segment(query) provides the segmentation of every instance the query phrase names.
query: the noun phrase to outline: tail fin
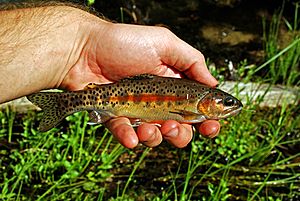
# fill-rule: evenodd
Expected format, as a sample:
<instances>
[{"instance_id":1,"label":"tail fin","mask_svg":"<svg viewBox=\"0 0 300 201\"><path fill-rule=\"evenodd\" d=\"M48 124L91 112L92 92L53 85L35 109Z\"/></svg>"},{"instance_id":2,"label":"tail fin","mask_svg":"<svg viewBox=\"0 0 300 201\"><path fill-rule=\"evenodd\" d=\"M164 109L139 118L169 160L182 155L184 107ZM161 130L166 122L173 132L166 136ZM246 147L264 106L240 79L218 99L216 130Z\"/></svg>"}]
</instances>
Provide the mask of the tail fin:
<instances>
[{"instance_id":1,"label":"tail fin","mask_svg":"<svg viewBox=\"0 0 300 201\"><path fill-rule=\"evenodd\" d=\"M64 101L62 101L62 93L56 92L42 92L38 93L32 94L26 97L35 105L39 107L44 111L43 116L39 125L39 126L38 130L43 132L47 131L56 126L61 122L63 118L67 116L70 111L68 113L68 107L64 103Z\"/></svg>"}]
</instances>

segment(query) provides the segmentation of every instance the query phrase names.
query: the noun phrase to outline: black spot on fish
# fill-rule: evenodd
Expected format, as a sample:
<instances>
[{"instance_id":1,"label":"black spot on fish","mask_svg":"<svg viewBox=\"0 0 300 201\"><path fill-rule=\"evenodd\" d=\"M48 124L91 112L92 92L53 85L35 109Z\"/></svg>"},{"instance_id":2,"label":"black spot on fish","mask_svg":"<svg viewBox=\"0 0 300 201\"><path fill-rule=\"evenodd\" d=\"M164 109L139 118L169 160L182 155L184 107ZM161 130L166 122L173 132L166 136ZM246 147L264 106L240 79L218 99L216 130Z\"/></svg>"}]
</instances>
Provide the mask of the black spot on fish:
<instances>
[{"instance_id":1,"label":"black spot on fish","mask_svg":"<svg viewBox=\"0 0 300 201\"><path fill-rule=\"evenodd\" d=\"M177 105L181 105L182 104L181 101L176 101L175 104Z\"/></svg>"},{"instance_id":2,"label":"black spot on fish","mask_svg":"<svg viewBox=\"0 0 300 201\"><path fill-rule=\"evenodd\" d=\"M161 101L156 101L156 103L159 107L160 106L164 103Z\"/></svg>"}]
</instances>

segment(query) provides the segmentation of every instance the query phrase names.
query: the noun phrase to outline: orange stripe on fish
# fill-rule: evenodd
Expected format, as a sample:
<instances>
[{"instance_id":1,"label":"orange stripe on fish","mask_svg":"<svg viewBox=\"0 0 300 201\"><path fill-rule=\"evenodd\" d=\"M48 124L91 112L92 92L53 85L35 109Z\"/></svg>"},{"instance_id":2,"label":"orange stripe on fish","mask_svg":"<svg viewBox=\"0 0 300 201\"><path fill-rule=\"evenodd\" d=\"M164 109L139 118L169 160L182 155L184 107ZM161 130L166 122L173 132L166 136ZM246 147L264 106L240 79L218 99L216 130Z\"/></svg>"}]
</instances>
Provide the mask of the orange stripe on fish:
<instances>
[{"instance_id":1,"label":"orange stripe on fish","mask_svg":"<svg viewBox=\"0 0 300 201\"><path fill-rule=\"evenodd\" d=\"M140 95L136 95L118 96L111 97L110 96L109 101L114 102L121 101L140 102L151 102L176 101L182 101L187 100L191 98L191 96L179 96L173 95L175 96L160 95L142 94Z\"/></svg>"}]
</instances>

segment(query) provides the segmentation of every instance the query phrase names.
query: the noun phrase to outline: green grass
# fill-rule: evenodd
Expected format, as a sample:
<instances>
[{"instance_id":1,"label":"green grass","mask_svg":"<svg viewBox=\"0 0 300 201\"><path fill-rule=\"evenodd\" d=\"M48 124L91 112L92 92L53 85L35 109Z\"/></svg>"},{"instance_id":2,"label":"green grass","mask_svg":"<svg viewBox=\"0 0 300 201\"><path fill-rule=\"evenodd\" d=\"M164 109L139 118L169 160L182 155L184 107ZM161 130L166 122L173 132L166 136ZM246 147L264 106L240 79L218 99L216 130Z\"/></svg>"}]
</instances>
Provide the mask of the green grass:
<instances>
[{"instance_id":1,"label":"green grass","mask_svg":"<svg viewBox=\"0 0 300 201\"><path fill-rule=\"evenodd\" d=\"M288 85L300 85L300 73L299 69L300 55L300 37L299 26L300 22L299 13L300 4L299 3L295 3L294 19L290 22L282 16L283 8L278 12L273 15L269 26L267 26L266 19L263 19L263 25L264 33L263 37L264 41L264 46L266 57L267 62L258 67L256 71L267 67L267 76L274 84L279 82ZM283 26L283 20L285 23L285 33L279 33ZM279 37L280 34L284 34L284 36ZM279 40L281 37L281 41Z\"/></svg>"},{"instance_id":2,"label":"green grass","mask_svg":"<svg viewBox=\"0 0 300 201\"><path fill-rule=\"evenodd\" d=\"M111 135L102 125L94 126L87 125L88 118L85 112L75 114L67 118L60 126L45 133L41 133L36 130L41 114L33 112L25 114L18 114L10 108L0 112L0 200L153 200L157 201L170 200L271 200L295 200L300 199L300 113L299 98L292 106L282 102L282 106L272 109L259 107L259 102L253 102L252 97L248 97L248 101L239 116L221 121L222 127L220 135L215 139L211 140L196 134L188 147L184 149L177 149L165 143L156 148L150 149L143 146L139 146L132 150L125 149L113 139ZM282 19L281 14L276 14L277 18L273 19L270 26L273 31L265 31L266 53L266 62L260 66L247 64L247 61L241 61L237 72L244 82L255 79L264 82L279 83L289 85L299 85L299 36L292 38L285 47L279 47L276 43L276 39L278 23L283 21L291 32L298 32L298 4L296 4L295 19L292 23ZM267 77L257 79L257 73L261 70L267 70ZM216 69L214 73L219 74L222 69ZM237 88L235 95L239 96Z\"/></svg>"},{"instance_id":3,"label":"green grass","mask_svg":"<svg viewBox=\"0 0 300 201\"><path fill-rule=\"evenodd\" d=\"M15 131L12 136L13 142L17 148L11 147L11 143L5 140L8 136L4 133L1 137L1 153L2 157L1 164L1 182L0 187L2 192L0 198L7 200L24 200L24 193L30 189L30 193L25 195L39 200L48 199L55 200L68 198L72 194L73 197L80 200L83 195L80 189L87 191L92 191L99 194L103 191L102 187L98 185L111 175L108 170L112 168L113 163L125 150L121 145L117 144L111 146L112 136L105 129L101 136L96 132L102 126L94 126L87 129L87 115L84 113L78 113L72 116L68 117L67 121L70 125L66 131L62 131L55 129L45 133L41 133L37 132L33 125L37 118L35 113L29 113L22 118L23 129L20 129L21 132ZM2 121L1 130L11 129L9 123L11 116L1 112Z\"/></svg>"}]
</instances>

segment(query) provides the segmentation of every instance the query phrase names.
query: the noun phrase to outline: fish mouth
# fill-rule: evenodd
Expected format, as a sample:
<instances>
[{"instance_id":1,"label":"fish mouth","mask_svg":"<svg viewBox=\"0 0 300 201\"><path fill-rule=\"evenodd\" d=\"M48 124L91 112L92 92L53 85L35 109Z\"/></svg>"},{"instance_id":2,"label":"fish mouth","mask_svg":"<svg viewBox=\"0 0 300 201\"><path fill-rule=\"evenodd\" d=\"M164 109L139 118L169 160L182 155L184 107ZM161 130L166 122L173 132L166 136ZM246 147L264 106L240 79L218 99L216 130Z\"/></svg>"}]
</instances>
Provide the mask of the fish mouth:
<instances>
[{"instance_id":1,"label":"fish mouth","mask_svg":"<svg viewBox=\"0 0 300 201\"><path fill-rule=\"evenodd\" d=\"M241 106L237 107L239 108L231 108L224 111L225 112L225 116L224 114L223 118L226 118L230 116L234 116L238 114L239 112L240 114L240 110L241 111L243 107Z\"/></svg>"}]
</instances>

